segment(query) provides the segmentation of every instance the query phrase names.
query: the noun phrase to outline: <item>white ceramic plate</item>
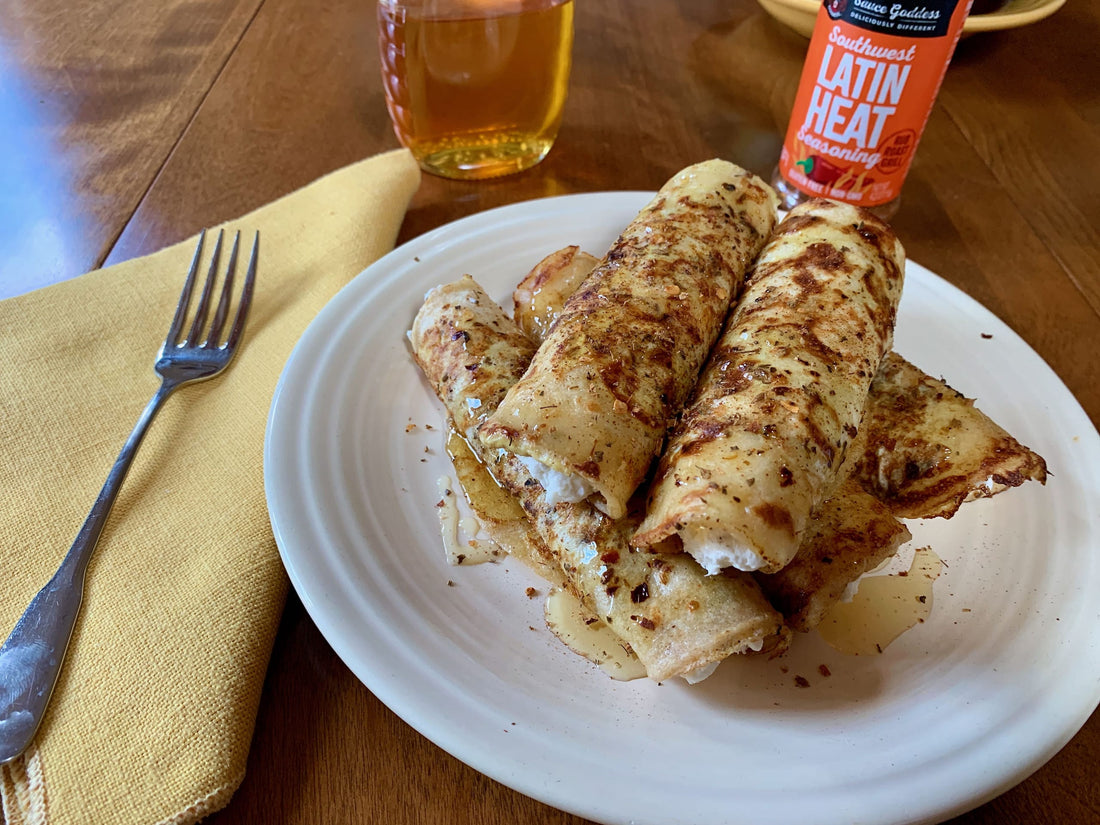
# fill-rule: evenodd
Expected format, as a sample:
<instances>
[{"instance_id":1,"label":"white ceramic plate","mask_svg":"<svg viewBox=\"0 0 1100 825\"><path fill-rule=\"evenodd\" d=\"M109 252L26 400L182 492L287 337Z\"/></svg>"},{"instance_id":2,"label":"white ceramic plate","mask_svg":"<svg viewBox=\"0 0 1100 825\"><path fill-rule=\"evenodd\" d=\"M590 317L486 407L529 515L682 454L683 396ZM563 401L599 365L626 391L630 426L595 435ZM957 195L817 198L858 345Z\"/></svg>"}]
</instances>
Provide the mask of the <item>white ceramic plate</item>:
<instances>
[{"instance_id":1,"label":"white ceramic plate","mask_svg":"<svg viewBox=\"0 0 1100 825\"><path fill-rule=\"evenodd\" d=\"M444 451L442 411L411 361L404 335L427 289L470 272L503 302L517 279L546 254L571 242L600 255L650 196L644 193L606 193L534 201L475 215L416 239L370 267L339 294L307 330L285 368L270 413L264 469L271 518L286 568L309 613L339 656L384 703L437 745L494 779L556 807L605 823L904 823L938 821L980 804L1026 777L1070 740L1100 700L1099 554L1100 446L1096 431L1064 385L1017 335L974 301L925 269L910 263L896 338L898 352L976 399L993 418L1046 457L1055 477L968 506L952 520L913 524L914 546L930 545L950 565L935 584L933 615L874 658L836 654L815 636L801 637L785 659L728 661L704 684L615 682L567 650L542 627L541 600L523 592L541 583L517 562L451 568L445 562L436 512L438 477L453 474Z\"/></svg>"}]
</instances>

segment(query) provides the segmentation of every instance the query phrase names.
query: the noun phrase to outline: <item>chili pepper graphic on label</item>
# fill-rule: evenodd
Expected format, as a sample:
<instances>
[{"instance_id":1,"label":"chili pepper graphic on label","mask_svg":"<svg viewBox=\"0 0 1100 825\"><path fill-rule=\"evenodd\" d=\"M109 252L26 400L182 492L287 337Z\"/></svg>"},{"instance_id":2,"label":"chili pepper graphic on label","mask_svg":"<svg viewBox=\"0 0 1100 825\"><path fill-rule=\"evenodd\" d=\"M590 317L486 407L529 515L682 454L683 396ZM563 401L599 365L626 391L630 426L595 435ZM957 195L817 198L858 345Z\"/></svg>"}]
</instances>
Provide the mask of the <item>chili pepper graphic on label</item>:
<instances>
[{"instance_id":1,"label":"chili pepper graphic on label","mask_svg":"<svg viewBox=\"0 0 1100 825\"><path fill-rule=\"evenodd\" d=\"M829 160L817 155L812 155L807 158L796 162L810 180L825 185L832 183L841 177L846 170L833 164Z\"/></svg>"}]
</instances>

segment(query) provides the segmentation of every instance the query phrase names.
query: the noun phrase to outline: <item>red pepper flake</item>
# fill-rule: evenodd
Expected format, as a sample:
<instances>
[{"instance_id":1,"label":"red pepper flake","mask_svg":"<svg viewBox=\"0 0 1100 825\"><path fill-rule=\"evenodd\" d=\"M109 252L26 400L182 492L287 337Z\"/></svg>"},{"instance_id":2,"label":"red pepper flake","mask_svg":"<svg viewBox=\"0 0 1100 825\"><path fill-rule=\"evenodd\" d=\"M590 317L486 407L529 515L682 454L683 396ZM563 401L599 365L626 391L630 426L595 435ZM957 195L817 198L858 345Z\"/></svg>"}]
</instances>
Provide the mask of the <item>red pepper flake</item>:
<instances>
[{"instance_id":1,"label":"red pepper flake","mask_svg":"<svg viewBox=\"0 0 1100 825\"><path fill-rule=\"evenodd\" d=\"M527 587L525 591L526 595L529 599L533 599L538 595L538 591L533 587Z\"/></svg>"},{"instance_id":2,"label":"red pepper flake","mask_svg":"<svg viewBox=\"0 0 1100 825\"><path fill-rule=\"evenodd\" d=\"M988 340L993 338L993 335L988 333L981 333L981 337L984 339Z\"/></svg>"},{"instance_id":3,"label":"red pepper flake","mask_svg":"<svg viewBox=\"0 0 1100 825\"><path fill-rule=\"evenodd\" d=\"M831 676L831 672L826 664L822 664L818 666L818 671L823 677L827 677Z\"/></svg>"},{"instance_id":4,"label":"red pepper flake","mask_svg":"<svg viewBox=\"0 0 1100 825\"><path fill-rule=\"evenodd\" d=\"M800 688L807 688L811 686L809 681L804 677L800 675L795 675L795 685Z\"/></svg>"},{"instance_id":5,"label":"red pepper flake","mask_svg":"<svg viewBox=\"0 0 1100 825\"><path fill-rule=\"evenodd\" d=\"M619 551L610 551L601 555L601 561L606 564L616 564L620 559Z\"/></svg>"},{"instance_id":6,"label":"red pepper flake","mask_svg":"<svg viewBox=\"0 0 1100 825\"><path fill-rule=\"evenodd\" d=\"M631 620L635 621L638 625L647 630L655 630L655 623L649 618L642 616L632 615Z\"/></svg>"},{"instance_id":7,"label":"red pepper flake","mask_svg":"<svg viewBox=\"0 0 1100 825\"><path fill-rule=\"evenodd\" d=\"M646 601L649 597L649 593L647 583L644 581L631 591L631 601L636 604Z\"/></svg>"}]
</instances>

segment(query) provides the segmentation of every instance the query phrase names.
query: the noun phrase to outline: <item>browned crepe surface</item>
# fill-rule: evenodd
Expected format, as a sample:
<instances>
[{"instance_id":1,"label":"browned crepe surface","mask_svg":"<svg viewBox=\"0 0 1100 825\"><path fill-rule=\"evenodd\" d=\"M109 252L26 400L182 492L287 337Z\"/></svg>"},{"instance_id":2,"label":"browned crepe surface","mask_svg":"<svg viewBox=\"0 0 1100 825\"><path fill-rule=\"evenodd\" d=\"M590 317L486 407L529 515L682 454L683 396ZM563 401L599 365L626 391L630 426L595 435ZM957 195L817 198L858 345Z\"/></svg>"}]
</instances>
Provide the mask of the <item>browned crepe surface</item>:
<instances>
[{"instance_id":1,"label":"browned crepe surface","mask_svg":"<svg viewBox=\"0 0 1100 825\"><path fill-rule=\"evenodd\" d=\"M688 556L669 557L632 551L627 540L637 522L633 519L612 520L586 502L548 506L540 486L507 451L489 451L475 440L470 443L498 479L515 495L564 575L565 585L637 655L651 678L658 680L688 673L755 646L772 651L786 647L789 635L778 612L767 602L755 581L747 574L731 577L708 577ZM469 411L493 406L522 372L532 347L509 318L470 277L436 289L428 295L413 324L410 337L416 361L449 413L456 430L464 431L479 417Z\"/></svg>"},{"instance_id":2,"label":"browned crepe surface","mask_svg":"<svg viewBox=\"0 0 1100 825\"><path fill-rule=\"evenodd\" d=\"M836 489L845 452L861 421L871 381L890 345L903 278L904 252L888 226L863 209L815 199L792 210L767 243L696 388L695 395L662 456L651 491L646 518L633 540L638 546L660 548L668 538L703 539L716 545L748 548L766 573L781 570L793 557L813 511ZM721 565L708 561L708 570Z\"/></svg>"},{"instance_id":3,"label":"browned crepe surface","mask_svg":"<svg viewBox=\"0 0 1100 825\"><path fill-rule=\"evenodd\" d=\"M747 271L774 224L775 192L760 179L726 161L709 161L685 169L669 181L632 222L577 291L571 294L525 374L479 431L483 444L536 460L554 471L586 480L602 508L614 518L624 516L628 500L644 478L663 441L669 421L680 411Z\"/></svg>"},{"instance_id":4,"label":"browned crepe surface","mask_svg":"<svg viewBox=\"0 0 1100 825\"><path fill-rule=\"evenodd\" d=\"M919 369L894 352L888 355L874 380L865 423L866 441L860 454L852 458L859 482L901 518L951 517L965 501L990 496L1033 479L1045 484L1047 473L1044 459L1020 443L975 406L975 402Z\"/></svg>"},{"instance_id":5,"label":"browned crepe surface","mask_svg":"<svg viewBox=\"0 0 1100 825\"><path fill-rule=\"evenodd\" d=\"M866 492L855 481L849 481L816 511L791 563L775 574L757 574L756 578L769 600L784 616L792 630L805 632L819 624L827 611L840 600L849 584L894 555L912 535L885 505Z\"/></svg>"}]
</instances>

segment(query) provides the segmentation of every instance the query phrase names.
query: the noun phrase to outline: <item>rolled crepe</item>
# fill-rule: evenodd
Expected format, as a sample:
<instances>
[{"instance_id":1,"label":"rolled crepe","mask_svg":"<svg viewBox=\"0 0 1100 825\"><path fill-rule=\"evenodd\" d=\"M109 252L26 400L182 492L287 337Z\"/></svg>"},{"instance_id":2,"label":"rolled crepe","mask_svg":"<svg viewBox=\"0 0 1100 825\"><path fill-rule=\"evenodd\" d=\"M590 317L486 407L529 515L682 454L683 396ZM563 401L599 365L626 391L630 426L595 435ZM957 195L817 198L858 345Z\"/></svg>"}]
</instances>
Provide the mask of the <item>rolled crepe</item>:
<instances>
[{"instance_id":1,"label":"rolled crepe","mask_svg":"<svg viewBox=\"0 0 1100 825\"><path fill-rule=\"evenodd\" d=\"M846 479L839 490L814 511L793 561L776 574L756 574L761 587L792 630L804 632L816 626L828 610L841 599L850 584L897 552L911 535L898 518L950 517L964 502L1002 492L1030 479L1046 483L1046 462L988 418L972 401L893 352L886 354L872 383L863 420L839 474ZM550 326L576 283L580 254L572 246L546 257L521 285L524 307L537 290L542 328Z\"/></svg>"},{"instance_id":2,"label":"rolled crepe","mask_svg":"<svg viewBox=\"0 0 1100 825\"><path fill-rule=\"evenodd\" d=\"M585 502L549 505L541 486L515 457L505 451L490 451L475 440L470 444L502 484L515 494L564 574L567 587L637 655L651 679L662 680L679 674L695 678L731 654L756 650L776 651L786 647L790 633L749 574L709 578L690 557L658 555L633 551L627 542L636 520L613 521ZM532 348L519 329L470 277L430 292L415 319L409 335L415 359L460 432L474 425L481 409L501 399L507 386L523 375L523 358Z\"/></svg>"},{"instance_id":3,"label":"rolled crepe","mask_svg":"<svg viewBox=\"0 0 1100 825\"><path fill-rule=\"evenodd\" d=\"M645 476L662 443L671 418L681 409L748 269L774 225L777 196L769 186L755 176L725 161L714 160L688 167L671 179L625 230L593 272L572 295L523 376L480 429L480 440L489 449L505 449L520 457L554 501L578 501L592 494L595 504L614 519L625 516L628 501Z\"/></svg>"},{"instance_id":4,"label":"rolled crepe","mask_svg":"<svg viewBox=\"0 0 1100 825\"><path fill-rule=\"evenodd\" d=\"M919 369L896 352L886 354L872 383L858 439L850 445L843 474L854 473L865 490L887 505L897 518L951 517L964 502L994 495L1033 479L1045 485L1047 470L1044 460L994 422L967 397ZM567 298L598 260L573 246L554 252L534 267L515 292L516 314L529 319L522 327L530 339L540 344L543 332L552 325ZM529 318L536 314L537 324Z\"/></svg>"},{"instance_id":5,"label":"rolled crepe","mask_svg":"<svg viewBox=\"0 0 1100 825\"><path fill-rule=\"evenodd\" d=\"M689 551L710 573L726 567L775 573L793 559L811 515L837 488L844 454L861 421L872 379L889 349L903 280L904 250L887 225L864 209L815 199L792 210L765 247L699 383L696 396L673 435L659 465L651 491L647 514L633 541L637 547Z\"/></svg>"},{"instance_id":6,"label":"rolled crepe","mask_svg":"<svg viewBox=\"0 0 1100 825\"><path fill-rule=\"evenodd\" d=\"M408 333L414 359L448 412L453 427L472 444L476 441L476 428L486 420L530 362L536 347L471 276L465 275L459 281L437 287L429 292Z\"/></svg>"},{"instance_id":7,"label":"rolled crepe","mask_svg":"<svg viewBox=\"0 0 1100 825\"><path fill-rule=\"evenodd\" d=\"M425 299L435 310L430 323L418 323L409 333L414 356L437 396L444 402L453 429L469 444L475 442L476 428L499 402L514 380L513 376L525 368L535 348L507 318L502 318L498 305L467 275L456 283L436 288ZM532 528L514 522L489 520L479 514L494 541L557 587L565 584L556 559ZM474 351L467 350L466 342L475 340Z\"/></svg>"}]
</instances>

